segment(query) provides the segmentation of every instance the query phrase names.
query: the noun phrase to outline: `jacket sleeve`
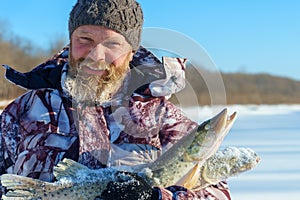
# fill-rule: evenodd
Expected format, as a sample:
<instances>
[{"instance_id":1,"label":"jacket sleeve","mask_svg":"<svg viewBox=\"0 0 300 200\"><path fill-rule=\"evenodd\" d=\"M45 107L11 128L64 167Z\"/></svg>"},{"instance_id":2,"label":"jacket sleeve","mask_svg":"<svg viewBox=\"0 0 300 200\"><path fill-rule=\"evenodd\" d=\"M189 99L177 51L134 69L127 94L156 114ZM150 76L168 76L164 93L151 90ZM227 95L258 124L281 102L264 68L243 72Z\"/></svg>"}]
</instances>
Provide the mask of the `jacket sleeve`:
<instances>
[{"instance_id":1,"label":"jacket sleeve","mask_svg":"<svg viewBox=\"0 0 300 200\"><path fill-rule=\"evenodd\" d=\"M197 126L197 124L186 117L179 108L178 108L171 103L167 101L166 106L165 120L163 127L160 134L161 143L163 149L168 149L172 145L182 138L183 136L187 134ZM160 199L165 200L173 199L186 200L192 199L195 200L231 200L230 192L226 181L223 181L217 184L209 186L201 190L197 191L190 190L186 188L179 186L172 186L165 188L157 188L160 192Z\"/></svg>"},{"instance_id":2,"label":"jacket sleeve","mask_svg":"<svg viewBox=\"0 0 300 200\"><path fill-rule=\"evenodd\" d=\"M13 157L14 157L11 151L9 151L9 147L8 143L14 146L17 142L15 141L17 133L18 128L17 123L15 123L16 118L12 115L15 115L9 112L13 111L12 112L17 110L16 107L12 106L12 102L8 107L6 107L4 111L1 113L0 118L0 170L0 175L8 173L8 169L13 165ZM3 193L4 189L0 183L0 198L2 195L2 191Z\"/></svg>"},{"instance_id":3,"label":"jacket sleeve","mask_svg":"<svg viewBox=\"0 0 300 200\"><path fill-rule=\"evenodd\" d=\"M6 169L4 156L5 148L3 140L1 126L0 127L0 175L4 174L6 173ZM0 181L0 199L2 196L2 191L5 189L1 187L3 186L2 185ZM0 123L2 120L2 115L0 115Z\"/></svg>"}]
</instances>

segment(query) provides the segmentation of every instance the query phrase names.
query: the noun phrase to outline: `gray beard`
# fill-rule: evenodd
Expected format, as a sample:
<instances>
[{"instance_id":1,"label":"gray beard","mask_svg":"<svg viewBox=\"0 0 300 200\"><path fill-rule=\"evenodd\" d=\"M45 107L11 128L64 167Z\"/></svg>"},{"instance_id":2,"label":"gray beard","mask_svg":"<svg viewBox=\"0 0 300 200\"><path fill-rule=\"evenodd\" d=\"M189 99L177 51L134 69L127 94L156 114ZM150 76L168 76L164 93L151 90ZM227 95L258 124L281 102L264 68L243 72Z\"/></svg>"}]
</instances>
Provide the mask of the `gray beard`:
<instances>
[{"instance_id":1,"label":"gray beard","mask_svg":"<svg viewBox=\"0 0 300 200\"><path fill-rule=\"evenodd\" d=\"M109 103L117 95L118 91L121 87L126 76L127 73L119 74L117 79L105 81L103 79L95 75L90 75L87 77L79 74L75 75L68 73L65 80L65 88L66 90L76 103L82 103L102 105Z\"/></svg>"}]
</instances>

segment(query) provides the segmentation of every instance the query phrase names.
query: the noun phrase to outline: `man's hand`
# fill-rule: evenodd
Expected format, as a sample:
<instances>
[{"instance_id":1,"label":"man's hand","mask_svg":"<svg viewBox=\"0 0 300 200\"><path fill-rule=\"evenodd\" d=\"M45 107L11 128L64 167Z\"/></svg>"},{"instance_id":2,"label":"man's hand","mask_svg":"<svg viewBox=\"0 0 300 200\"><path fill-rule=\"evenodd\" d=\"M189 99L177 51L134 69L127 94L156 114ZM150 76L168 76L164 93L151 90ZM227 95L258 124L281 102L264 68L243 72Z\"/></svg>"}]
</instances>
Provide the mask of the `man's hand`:
<instances>
[{"instance_id":1,"label":"man's hand","mask_svg":"<svg viewBox=\"0 0 300 200\"><path fill-rule=\"evenodd\" d=\"M152 188L144 179L133 173L125 172L117 172L116 177L116 181L110 182L102 193L101 195L101 199L108 200L145 200L158 199L158 194L157 190L153 190Z\"/></svg>"}]
</instances>

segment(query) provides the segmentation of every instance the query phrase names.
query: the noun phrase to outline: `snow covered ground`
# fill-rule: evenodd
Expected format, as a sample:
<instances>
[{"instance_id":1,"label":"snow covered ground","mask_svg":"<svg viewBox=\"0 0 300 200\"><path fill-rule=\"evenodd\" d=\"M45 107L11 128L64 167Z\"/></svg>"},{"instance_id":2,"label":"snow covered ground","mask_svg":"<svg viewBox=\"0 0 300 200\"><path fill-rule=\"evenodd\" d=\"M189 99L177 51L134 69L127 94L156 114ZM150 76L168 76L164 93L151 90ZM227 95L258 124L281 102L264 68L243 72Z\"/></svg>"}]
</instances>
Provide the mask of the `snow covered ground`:
<instances>
[{"instance_id":1,"label":"snow covered ground","mask_svg":"<svg viewBox=\"0 0 300 200\"><path fill-rule=\"evenodd\" d=\"M238 105L227 106L230 113L237 111L238 115L237 119L232 129L225 139L221 148L228 146L249 147L256 151L261 156L261 161L256 168L237 177L231 178L228 180L232 195L234 200L284 200L282 199L296 200L300 200L300 109L300 105L277 105L273 106L263 105L259 106L253 105L242 106ZM209 107L205 106L200 108L189 108L183 109L188 116L196 121L200 122L207 119L222 110L223 107Z\"/></svg>"},{"instance_id":2,"label":"snow covered ground","mask_svg":"<svg viewBox=\"0 0 300 200\"><path fill-rule=\"evenodd\" d=\"M251 105L245 106L236 105L232 106L228 106L229 112L237 111L238 117L231 131L227 136L224 141L221 148L228 146L250 147L260 155L261 161L256 168L237 177L231 178L228 181L231 191L233 199L238 200L284 200L282 199L296 200L300 200L300 109L300 105L281 105L271 106L265 105L259 106ZM193 116L195 120L201 121L211 116L221 110L221 107L205 107L201 108L194 108L184 109L188 116ZM200 112L199 116L195 111Z\"/></svg>"}]
</instances>

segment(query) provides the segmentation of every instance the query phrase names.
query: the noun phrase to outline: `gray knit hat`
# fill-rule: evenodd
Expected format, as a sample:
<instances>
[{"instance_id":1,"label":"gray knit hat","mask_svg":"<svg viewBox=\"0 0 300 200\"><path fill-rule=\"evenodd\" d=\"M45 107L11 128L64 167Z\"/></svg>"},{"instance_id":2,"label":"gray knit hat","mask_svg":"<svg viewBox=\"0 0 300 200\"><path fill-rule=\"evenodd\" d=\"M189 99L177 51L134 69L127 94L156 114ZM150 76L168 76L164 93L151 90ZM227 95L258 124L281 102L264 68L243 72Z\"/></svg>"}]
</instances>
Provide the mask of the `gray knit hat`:
<instances>
[{"instance_id":1,"label":"gray knit hat","mask_svg":"<svg viewBox=\"0 0 300 200\"><path fill-rule=\"evenodd\" d=\"M132 46L135 51L139 48L143 23L143 15L142 10L139 4L134 0L78 0L78 1L73 8L70 14L69 23L69 33L70 39L72 34L75 29L82 25L98 25L106 27L111 29L123 35Z\"/></svg>"}]
</instances>

